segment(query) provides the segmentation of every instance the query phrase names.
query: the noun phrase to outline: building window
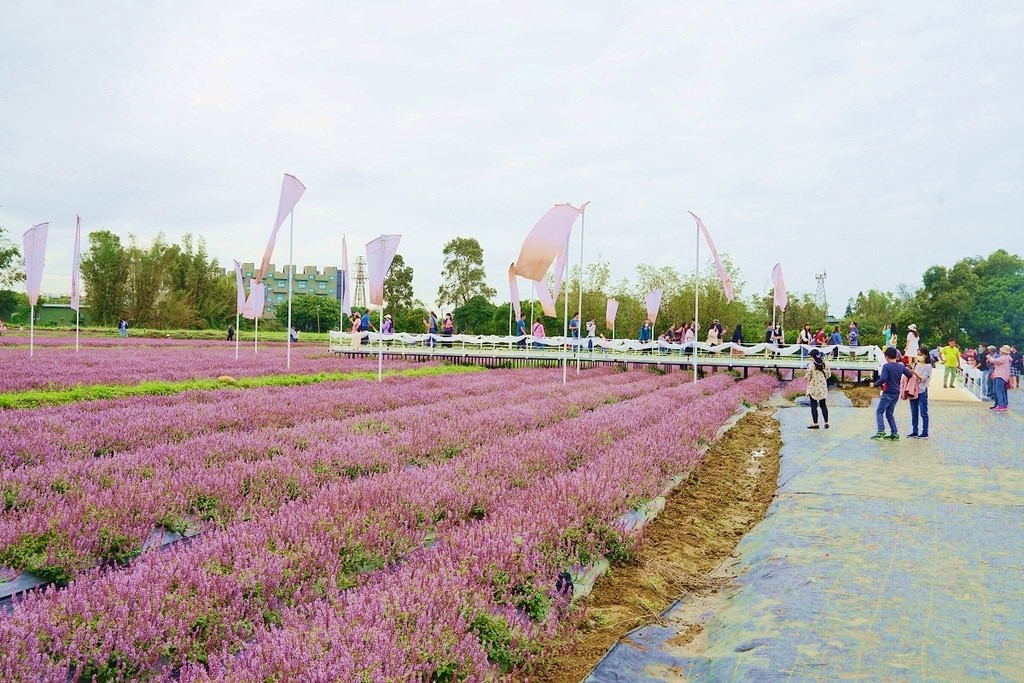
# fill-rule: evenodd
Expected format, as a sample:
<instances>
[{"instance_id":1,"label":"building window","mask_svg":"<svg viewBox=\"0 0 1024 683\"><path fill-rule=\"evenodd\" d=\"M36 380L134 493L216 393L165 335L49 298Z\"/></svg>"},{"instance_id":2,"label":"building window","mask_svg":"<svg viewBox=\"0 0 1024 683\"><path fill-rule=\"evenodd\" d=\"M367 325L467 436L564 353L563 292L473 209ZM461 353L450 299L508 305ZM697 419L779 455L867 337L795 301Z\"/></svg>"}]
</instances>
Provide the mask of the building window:
<instances>
[{"instance_id":1,"label":"building window","mask_svg":"<svg viewBox=\"0 0 1024 683\"><path fill-rule=\"evenodd\" d=\"M287 281L285 280L278 280L277 283L277 287L279 288L283 288L287 287Z\"/></svg>"},{"instance_id":2,"label":"building window","mask_svg":"<svg viewBox=\"0 0 1024 683\"><path fill-rule=\"evenodd\" d=\"M282 294L277 294L276 296L276 300L279 302L283 301L284 299L284 295Z\"/></svg>"},{"instance_id":3,"label":"building window","mask_svg":"<svg viewBox=\"0 0 1024 683\"><path fill-rule=\"evenodd\" d=\"M305 288L306 286L306 282L304 281L300 281L297 283L297 287L300 288Z\"/></svg>"},{"instance_id":4,"label":"building window","mask_svg":"<svg viewBox=\"0 0 1024 683\"><path fill-rule=\"evenodd\" d=\"M325 282L319 282L318 285L320 290L326 290L327 286L327 283Z\"/></svg>"}]
</instances>

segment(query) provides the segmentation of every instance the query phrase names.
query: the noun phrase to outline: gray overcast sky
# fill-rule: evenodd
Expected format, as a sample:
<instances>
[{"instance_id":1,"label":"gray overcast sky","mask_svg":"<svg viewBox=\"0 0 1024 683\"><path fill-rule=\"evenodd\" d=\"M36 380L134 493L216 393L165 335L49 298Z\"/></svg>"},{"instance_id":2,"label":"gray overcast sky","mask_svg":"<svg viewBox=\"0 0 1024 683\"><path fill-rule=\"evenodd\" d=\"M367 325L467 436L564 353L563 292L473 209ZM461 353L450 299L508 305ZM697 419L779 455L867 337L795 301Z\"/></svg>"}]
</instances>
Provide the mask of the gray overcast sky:
<instances>
[{"instance_id":1,"label":"gray overcast sky","mask_svg":"<svg viewBox=\"0 0 1024 683\"><path fill-rule=\"evenodd\" d=\"M88 2L8 0L0 5L0 222L17 241L34 222L51 221L43 292L68 293L75 213L81 214L85 231L103 228L147 242L161 230L175 243L186 232L202 235L221 264L260 259L276 213L282 173L294 173L308 188L295 213L295 264L339 265L341 233L348 233L351 256L380 232L403 234L400 252L414 269L417 296L432 303L440 280L441 248L453 236L474 236L483 245L490 282L507 301L506 270L533 223L554 203L592 201L586 217L586 258L607 257L617 281L643 262L691 271L695 245L690 209L703 218L721 250L741 268L749 291L767 290L771 266L781 260L790 290L814 292L814 273L825 270L832 311L861 289L918 285L924 268L1003 247L1019 254L1024 246L1024 4L1018 0L707 2L388 2ZM286 225L273 256L276 265L288 262ZM578 259L578 223L570 252Z\"/></svg>"}]
</instances>

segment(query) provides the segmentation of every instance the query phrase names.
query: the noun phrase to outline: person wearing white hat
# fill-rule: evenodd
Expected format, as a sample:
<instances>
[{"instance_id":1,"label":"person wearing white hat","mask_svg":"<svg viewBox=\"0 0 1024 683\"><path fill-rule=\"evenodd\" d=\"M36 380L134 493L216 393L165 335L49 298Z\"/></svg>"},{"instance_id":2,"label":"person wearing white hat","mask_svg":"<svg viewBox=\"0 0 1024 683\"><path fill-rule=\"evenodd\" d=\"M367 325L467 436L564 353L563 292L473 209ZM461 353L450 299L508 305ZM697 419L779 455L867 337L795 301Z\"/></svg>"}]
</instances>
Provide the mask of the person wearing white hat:
<instances>
[{"instance_id":1,"label":"person wearing white hat","mask_svg":"<svg viewBox=\"0 0 1024 683\"><path fill-rule=\"evenodd\" d=\"M920 346L920 335L915 324L910 324L908 327L908 331L906 337L906 344L904 354L912 364L917 355L918 350Z\"/></svg>"},{"instance_id":2,"label":"person wearing white hat","mask_svg":"<svg viewBox=\"0 0 1024 683\"><path fill-rule=\"evenodd\" d=\"M1007 386L1010 379L1010 367L1012 360L1010 345L1003 344L998 355L990 353L985 360L992 370L991 374L995 404L989 409L1002 412L1008 410Z\"/></svg>"}]
</instances>

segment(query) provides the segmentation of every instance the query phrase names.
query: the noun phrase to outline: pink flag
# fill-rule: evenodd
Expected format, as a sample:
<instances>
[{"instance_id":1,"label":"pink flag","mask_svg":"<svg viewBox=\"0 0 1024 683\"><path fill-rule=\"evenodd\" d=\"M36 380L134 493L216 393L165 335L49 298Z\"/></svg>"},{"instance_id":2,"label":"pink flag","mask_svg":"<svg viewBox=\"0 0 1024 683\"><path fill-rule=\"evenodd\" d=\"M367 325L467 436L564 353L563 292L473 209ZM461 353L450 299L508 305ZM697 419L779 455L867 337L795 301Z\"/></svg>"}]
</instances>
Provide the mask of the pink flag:
<instances>
[{"instance_id":1,"label":"pink flag","mask_svg":"<svg viewBox=\"0 0 1024 683\"><path fill-rule=\"evenodd\" d=\"M660 305L663 292L663 288L658 288L649 293L645 298L645 301L648 317L653 327Z\"/></svg>"},{"instance_id":2,"label":"pink flag","mask_svg":"<svg viewBox=\"0 0 1024 683\"><path fill-rule=\"evenodd\" d=\"M606 313L606 327L611 330L615 330L615 320L618 307L618 301L612 297L607 300Z\"/></svg>"},{"instance_id":3,"label":"pink flag","mask_svg":"<svg viewBox=\"0 0 1024 683\"><path fill-rule=\"evenodd\" d=\"M384 281L397 250L401 235L382 235L380 237L367 243L367 264L369 283L369 302L373 305L384 306Z\"/></svg>"},{"instance_id":4,"label":"pink flag","mask_svg":"<svg viewBox=\"0 0 1024 683\"><path fill-rule=\"evenodd\" d=\"M71 284L71 297L70 308L79 312L80 304L79 279L80 253L80 217L76 215L76 227L73 256Z\"/></svg>"},{"instance_id":5,"label":"pink flag","mask_svg":"<svg viewBox=\"0 0 1024 683\"><path fill-rule=\"evenodd\" d=\"M265 306L265 285L253 278L250 281L249 295L245 302L242 312L242 316L247 319L262 318Z\"/></svg>"},{"instance_id":6,"label":"pink flag","mask_svg":"<svg viewBox=\"0 0 1024 683\"><path fill-rule=\"evenodd\" d=\"M723 265L713 241L706 227L700 218L691 212L689 212L694 218L700 230L703 234L707 242L716 264L717 269L727 301L731 302L734 298L734 294L731 279Z\"/></svg>"},{"instance_id":7,"label":"pink flag","mask_svg":"<svg viewBox=\"0 0 1024 683\"><path fill-rule=\"evenodd\" d=\"M783 272L780 263L777 263L773 269L772 274L772 278L774 286L774 305L784 311L788 302L788 296L783 277Z\"/></svg>"},{"instance_id":8,"label":"pink flag","mask_svg":"<svg viewBox=\"0 0 1024 683\"><path fill-rule=\"evenodd\" d=\"M515 263L513 262L510 266L508 272L509 286L511 299L514 309L516 320L518 320L521 314L521 309L520 298L518 288L517 276L515 272Z\"/></svg>"},{"instance_id":9,"label":"pink flag","mask_svg":"<svg viewBox=\"0 0 1024 683\"><path fill-rule=\"evenodd\" d=\"M35 306L39 297L49 223L45 222L35 225L23 234L23 253L26 277L26 288L29 300L31 306Z\"/></svg>"},{"instance_id":10,"label":"pink flag","mask_svg":"<svg viewBox=\"0 0 1024 683\"><path fill-rule=\"evenodd\" d=\"M550 308L544 308L545 315L555 316L554 299L558 296L568 256L566 247L573 225L586 206L586 202L579 208L566 204L558 204L544 214L528 234L521 248L519 255L510 271L510 291L513 297L513 305L518 309L518 291L511 291L514 274L534 281L543 306L545 301L550 301ZM557 261L554 277L554 292L547 292L544 281L551 264ZM540 296L540 287L545 288L545 296Z\"/></svg>"},{"instance_id":11,"label":"pink flag","mask_svg":"<svg viewBox=\"0 0 1024 683\"><path fill-rule=\"evenodd\" d=\"M306 189L298 179L289 174L284 174L284 176L276 221L267 245L260 268L257 274L257 279L262 281L263 276L267 274L275 244L277 233L286 218L292 211Z\"/></svg>"},{"instance_id":12,"label":"pink flag","mask_svg":"<svg viewBox=\"0 0 1024 683\"><path fill-rule=\"evenodd\" d=\"M235 271L236 275L236 314L242 314L244 311L246 303L246 298L241 264L236 260L234 260Z\"/></svg>"},{"instance_id":13,"label":"pink flag","mask_svg":"<svg viewBox=\"0 0 1024 683\"><path fill-rule=\"evenodd\" d=\"M351 315L351 308L349 299L350 279L349 263L347 252L347 243L346 236L343 235L342 248L342 255L343 269L341 275L342 284L341 297L342 312L346 315Z\"/></svg>"},{"instance_id":14,"label":"pink flag","mask_svg":"<svg viewBox=\"0 0 1024 683\"><path fill-rule=\"evenodd\" d=\"M556 317L557 315L554 298L544 282L535 281L534 284L536 294L538 299L541 304L544 315L551 317Z\"/></svg>"}]
</instances>

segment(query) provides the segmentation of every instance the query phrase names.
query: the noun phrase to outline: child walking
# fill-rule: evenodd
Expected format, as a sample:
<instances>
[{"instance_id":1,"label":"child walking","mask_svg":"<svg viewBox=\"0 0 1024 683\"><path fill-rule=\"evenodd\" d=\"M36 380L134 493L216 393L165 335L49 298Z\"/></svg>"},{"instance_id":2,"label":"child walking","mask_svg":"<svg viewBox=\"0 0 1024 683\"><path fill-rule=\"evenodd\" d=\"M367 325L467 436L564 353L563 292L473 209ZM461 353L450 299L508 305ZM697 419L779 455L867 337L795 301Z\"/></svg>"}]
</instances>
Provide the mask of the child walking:
<instances>
[{"instance_id":1,"label":"child walking","mask_svg":"<svg viewBox=\"0 0 1024 683\"><path fill-rule=\"evenodd\" d=\"M901 378L913 376L911 371L899 361L899 351L891 345L884 352L887 361L882 367L874 386L883 388L875 414L877 431L872 439L885 439L894 441L900 439L894 415L895 406L899 400ZM883 416L890 429L890 434L886 436Z\"/></svg>"}]
</instances>

